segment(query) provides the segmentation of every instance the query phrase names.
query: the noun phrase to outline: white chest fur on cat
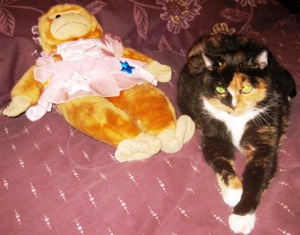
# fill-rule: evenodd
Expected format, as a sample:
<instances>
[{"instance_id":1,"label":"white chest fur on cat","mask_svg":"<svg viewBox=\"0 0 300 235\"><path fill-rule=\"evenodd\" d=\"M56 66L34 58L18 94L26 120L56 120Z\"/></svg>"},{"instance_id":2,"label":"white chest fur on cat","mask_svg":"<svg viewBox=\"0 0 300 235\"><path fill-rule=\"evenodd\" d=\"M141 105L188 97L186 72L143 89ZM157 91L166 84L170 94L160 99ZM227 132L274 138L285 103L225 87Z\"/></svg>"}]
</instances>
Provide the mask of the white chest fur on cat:
<instances>
[{"instance_id":1,"label":"white chest fur on cat","mask_svg":"<svg viewBox=\"0 0 300 235\"><path fill-rule=\"evenodd\" d=\"M240 141L242 137L244 132L245 127L246 123L256 117L259 113L263 111L263 109L255 110L250 110L248 111L244 114L240 116L233 116L226 112L221 110L216 109L216 108L209 103L207 99L203 98L205 109L215 118L225 123L226 126L229 132L231 133L232 137L232 142L236 148L240 149Z\"/></svg>"}]
</instances>

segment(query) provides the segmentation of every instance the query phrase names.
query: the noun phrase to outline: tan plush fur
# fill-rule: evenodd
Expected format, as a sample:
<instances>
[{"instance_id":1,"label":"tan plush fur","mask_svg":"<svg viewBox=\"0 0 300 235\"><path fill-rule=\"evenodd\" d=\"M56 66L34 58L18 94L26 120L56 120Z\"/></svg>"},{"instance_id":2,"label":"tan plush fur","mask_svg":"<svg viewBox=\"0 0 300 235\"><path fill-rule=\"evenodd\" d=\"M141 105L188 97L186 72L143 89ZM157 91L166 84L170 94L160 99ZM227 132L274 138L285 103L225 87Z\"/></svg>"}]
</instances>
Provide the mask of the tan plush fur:
<instances>
[{"instance_id":1,"label":"tan plush fur","mask_svg":"<svg viewBox=\"0 0 300 235\"><path fill-rule=\"evenodd\" d=\"M83 8L76 5L70 4L60 4L62 5L57 5L49 9L50 10L40 18L38 26L40 34L41 40L41 45L43 49L47 52L56 51L56 45L57 45L65 41L69 41L74 40L81 38L97 38L103 36L103 32L102 28L94 16L87 11ZM79 37L73 36L63 40L58 39L54 37L50 30L51 26L57 15L62 15L69 13L74 14L75 19L77 14L83 16L88 20L90 24L89 31L85 34ZM74 24L73 27L74 29Z\"/></svg>"},{"instance_id":2,"label":"tan plush fur","mask_svg":"<svg viewBox=\"0 0 300 235\"><path fill-rule=\"evenodd\" d=\"M146 82L141 85L137 85L130 89L121 92L120 96L107 98L96 96L83 97L74 99L66 103L57 105L61 113L69 124L80 131L95 139L113 146L117 147L116 158L120 161L127 161L147 158L157 153L162 149L167 152L175 152L180 150L183 144L189 140L194 132L194 123L187 117L181 118L180 122L177 122L174 108L163 92L156 87ZM100 25L94 16L81 7L73 4L61 4L53 7L41 17L38 24L41 40L42 49L47 52L56 52L56 46L62 42L84 38L97 38L103 36L103 31ZM11 92L12 101L10 105L3 110L3 114L10 117L18 115L25 111L31 106L36 104L43 90L43 85L35 80L33 71L35 66L29 69L15 86ZM140 53L133 49L129 48L124 48L123 57L142 61L148 63L147 70L165 82L171 80L171 70L168 66L162 65L148 56ZM162 133L167 130L174 130L168 131L168 135ZM65 25L69 27L60 27Z\"/></svg>"}]
</instances>

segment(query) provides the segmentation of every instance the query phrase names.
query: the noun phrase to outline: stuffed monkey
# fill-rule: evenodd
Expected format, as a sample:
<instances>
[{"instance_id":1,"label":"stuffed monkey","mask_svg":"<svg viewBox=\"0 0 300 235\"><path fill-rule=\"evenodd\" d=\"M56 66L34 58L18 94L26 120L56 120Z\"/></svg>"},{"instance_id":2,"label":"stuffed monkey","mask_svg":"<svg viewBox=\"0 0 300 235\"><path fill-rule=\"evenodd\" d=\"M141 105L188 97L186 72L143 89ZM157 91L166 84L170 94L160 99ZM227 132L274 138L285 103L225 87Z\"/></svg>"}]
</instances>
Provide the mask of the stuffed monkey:
<instances>
[{"instance_id":1,"label":"stuffed monkey","mask_svg":"<svg viewBox=\"0 0 300 235\"><path fill-rule=\"evenodd\" d=\"M78 130L95 139L116 147L115 157L119 162L146 159L161 151L172 153L179 151L182 147L193 135L195 128L194 122L187 116L182 116L177 120L174 108L164 93L156 87L156 81L167 82L171 79L171 70L169 66L163 65L146 55L140 53L133 49L124 47L116 40L104 35L102 27L93 15L80 6L71 4L60 4L53 7L40 18L38 26L40 35L40 43L43 50L42 55L37 61L23 76L11 90L11 103L2 110L2 114L11 117L15 117L25 112L30 120L35 121L51 110L51 105L55 104L68 123ZM112 86L108 86L111 82Z\"/></svg>"}]
</instances>

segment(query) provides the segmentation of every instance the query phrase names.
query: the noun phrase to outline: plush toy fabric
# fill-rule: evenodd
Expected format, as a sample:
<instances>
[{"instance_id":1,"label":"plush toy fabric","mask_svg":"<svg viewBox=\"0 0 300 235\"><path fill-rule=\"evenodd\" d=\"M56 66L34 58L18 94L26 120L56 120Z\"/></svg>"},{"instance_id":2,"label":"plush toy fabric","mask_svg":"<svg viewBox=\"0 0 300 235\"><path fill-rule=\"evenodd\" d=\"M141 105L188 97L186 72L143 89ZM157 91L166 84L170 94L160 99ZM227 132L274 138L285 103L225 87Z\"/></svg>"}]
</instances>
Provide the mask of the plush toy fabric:
<instances>
[{"instance_id":1,"label":"plush toy fabric","mask_svg":"<svg viewBox=\"0 0 300 235\"><path fill-rule=\"evenodd\" d=\"M115 158L121 162L148 158L161 151L171 153L179 151L182 147L193 135L195 128L193 121L188 116L181 116L177 121L174 108L163 92L156 87L157 81L166 82L171 79L171 68L161 64L151 58L132 49L123 47L121 43L103 34L103 30L95 17L83 8L72 4L61 4L53 7L41 17L38 24L43 52L35 65L28 70L14 87L11 92L12 102L1 112L6 116L15 117L24 112L30 120L35 121L41 118L46 112L51 110L52 104L56 104L61 113L70 125L82 132L95 139L116 147Z\"/></svg>"},{"instance_id":2,"label":"plush toy fabric","mask_svg":"<svg viewBox=\"0 0 300 235\"><path fill-rule=\"evenodd\" d=\"M121 91L129 89L137 84L140 85L145 82L149 82L157 86L157 78L142 67L146 64L140 61L129 59L121 59L122 53L122 47L121 43L106 35L105 38L80 40L65 42L57 46L57 53L62 57L62 61L55 62L54 55L42 53L42 57L38 58L37 63L38 67L34 69L34 78L42 84L46 84L36 106L29 108L26 113L27 117L33 121L40 119L46 112L51 110L52 103L57 104L64 103L72 99L80 97L99 95L103 97L110 97L119 96Z\"/></svg>"}]
</instances>

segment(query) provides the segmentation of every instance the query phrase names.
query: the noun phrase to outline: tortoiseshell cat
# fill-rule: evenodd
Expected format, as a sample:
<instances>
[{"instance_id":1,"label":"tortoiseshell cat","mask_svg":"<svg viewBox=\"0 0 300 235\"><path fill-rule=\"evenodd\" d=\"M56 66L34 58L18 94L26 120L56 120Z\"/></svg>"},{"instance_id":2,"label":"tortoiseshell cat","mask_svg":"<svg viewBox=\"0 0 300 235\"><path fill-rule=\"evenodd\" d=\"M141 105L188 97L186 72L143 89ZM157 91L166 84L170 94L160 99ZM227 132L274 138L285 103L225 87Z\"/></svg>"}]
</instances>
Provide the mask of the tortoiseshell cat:
<instances>
[{"instance_id":1,"label":"tortoiseshell cat","mask_svg":"<svg viewBox=\"0 0 300 235\"><path fill-rule=\"evenodd\" d=\"M255 221L255 213L263 192L268 186L276 171L277 159L277 152L281 137L288 127L289 105L289 99L296 95L295 83L290 74L279 65L266 47L258 44L251 39L240 35L220 35L202 36L192 47L188 53L187 62L181 73L178 84L178 104L183 114L187 114L195 121L196 125L203 133L202 142L202 149L205 160L212 168L216 174L218 183L221 190L223 199L228 205L233 207L233 213L229 218L229 224L232 231L247 234L253 229ZM242 183L234 170L234 156L235 150L239 150L246 156L247 160Z\"/></svg>"}]
</instances>

